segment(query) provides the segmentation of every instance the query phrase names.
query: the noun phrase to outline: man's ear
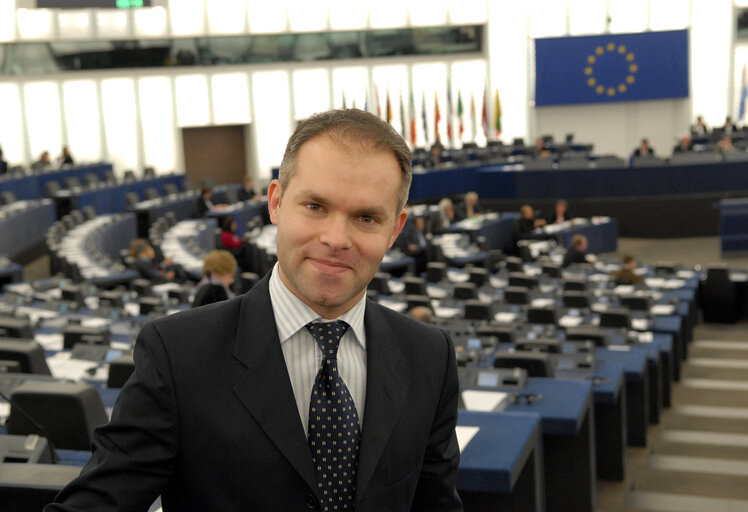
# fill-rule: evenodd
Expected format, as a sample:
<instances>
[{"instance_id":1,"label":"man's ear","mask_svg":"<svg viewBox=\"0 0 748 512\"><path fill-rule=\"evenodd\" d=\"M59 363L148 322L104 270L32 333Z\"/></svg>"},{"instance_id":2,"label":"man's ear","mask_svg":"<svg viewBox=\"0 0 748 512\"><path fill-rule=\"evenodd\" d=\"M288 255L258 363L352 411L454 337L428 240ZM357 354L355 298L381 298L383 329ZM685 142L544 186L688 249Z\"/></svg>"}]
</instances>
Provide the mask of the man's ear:
<instances>
[{"instance_id":1,"label":"man's ear","mask_svg":"<svg viewBox=\"0 0 748 512\"><path fill-rule=\"evenodd\" d=\"M398 237L403 228L408 215L407 211L404 207L397 216L395 228L389 243L388 248L391 248Z\"/></svg>"},{"instance_id":2,"label":"man's ear","mask_svg":"<svg viewBox=\"0 0 748 512\"><path fill-rule=\"evenodd\" d=\"M279 209L282 192L280 183L278 179L273 179L269 185L268 190L268 207L270 219L273 224L278 224Z\"/></svg>"}]
</instances>

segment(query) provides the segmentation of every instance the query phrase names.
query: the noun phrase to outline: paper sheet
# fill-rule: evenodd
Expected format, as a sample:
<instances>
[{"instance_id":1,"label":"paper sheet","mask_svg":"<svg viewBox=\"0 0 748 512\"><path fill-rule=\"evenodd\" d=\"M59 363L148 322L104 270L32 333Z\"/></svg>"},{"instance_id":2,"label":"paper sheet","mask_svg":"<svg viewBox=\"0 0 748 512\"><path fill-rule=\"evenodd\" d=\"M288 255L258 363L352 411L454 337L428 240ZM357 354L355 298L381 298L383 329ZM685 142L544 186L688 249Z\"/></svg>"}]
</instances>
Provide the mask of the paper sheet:
<instances>
[{"instance_id":1,"label":"paper sheet","mask_svg":"<svg viewBox=\"0 0 748 512\"><path fill-rule=\"evenodd\" d=\"M564 315L559 321L559 325L562 327L574 327L578 326L582 323L583 319L579 316Z\"/></svg>"},{"instance_id":2,"label":"paper sheet","mask_svg":"<svg viewBox=\"0 0 748 512\"><path fill-rule=\"evenodd\" d=\"M651 307L650 312L654 315L673 315L675 312L675 306L668 304L658 304Z\"/></svg>"},{"instance_id":3,"label":"paper sheet","mask_svg":"<svg viewBox=\"0 0 748 512\"><path fill-rule=\"evenodd\" d=\"M498 312L494 317L495 320L500 323L509 323L515 321L517 318L517 314L509 312Z\"/></svg>"},{"instance_id":4,"label":"paper sheet","mask_svg":"<svg viewBox=\"0 0 748 512\"><path fill-rule=\"evenodd\" d=\"M461 394L465 406L468 411L473 411L490 412L504 409L510 393L495 391L465 390Z\"/></svg>"},{"instance_id":5,"label":"paper sheet","mask_svg":"<svg viewBox=\"0 0 748 512\"><path fill-rule=\"evenodd\" d=\"M10 412L10 404L7 402L2 401L4 402L0 402L0 419L5 419L9 416Z\"/></svg>"},{"instance_id":6,"label":"paper sheet","mask_svg":"<svg viewBox=\"0 0 748 512\"><path fill-rule=\"evenodd\" d=\"M457 308L443 307L435 307L434 310L435 315L440 318L454 318L462 313L461 309Z\"/></svg>"},{"instance_id":7,"label":"paper sheet","mask_svg":"<svg viewBox=\"0 0 748 512\"><path fill-rule=\"evenodd\" d=\"M33 339L38 342L46 350L51 350L58 351L63 350L64 346L64 335L60 334L36 334Z\"/></svg>"},{"instance_id":8,"label":"paper sheet","mask_svg":"<svg viewBox=\"0 0 748 512\"><path fill-rule=\"evenodd\" d=\"M456 426L456 435L461 454L473 438L479 431L481 427L473 426Z\"/></svg>"},{"instance_id":9,"label":"paper sheet","mask_svg":"<svg viewBox=\"0 0 748 512\"><path fill-rule=\"evenodd\" d=\"M55 378L59 378L76 380L80 380L85 377L90 377L86 370L98 367L97 363L90 361L86 361L74 359L70 359L70 353L59 353L47 359L48 365L52 374Z\"/></svg>"},{"instance_id":10,"label":"paper sheet","mask_svg":"<svg viewBox=\"0 0 748 512\"><path fill-rule=\"evenodd\" d=\"M534 307L549 307L553 305L554 303L553 299L549 298L537 298L531 301L531 306Z\"/></svg>"},{"instance_id":11,"label":"paper sheet","mask_svg":"<svg viewBox=\"0 0 748 512\"><path fill-rule=\"evenodd\" d=\"M633 329L640 330L647 330L649 327L649 322L647 319L641 318L636 318L631 320L631 325Z\"/></svg>"}]
</instances>

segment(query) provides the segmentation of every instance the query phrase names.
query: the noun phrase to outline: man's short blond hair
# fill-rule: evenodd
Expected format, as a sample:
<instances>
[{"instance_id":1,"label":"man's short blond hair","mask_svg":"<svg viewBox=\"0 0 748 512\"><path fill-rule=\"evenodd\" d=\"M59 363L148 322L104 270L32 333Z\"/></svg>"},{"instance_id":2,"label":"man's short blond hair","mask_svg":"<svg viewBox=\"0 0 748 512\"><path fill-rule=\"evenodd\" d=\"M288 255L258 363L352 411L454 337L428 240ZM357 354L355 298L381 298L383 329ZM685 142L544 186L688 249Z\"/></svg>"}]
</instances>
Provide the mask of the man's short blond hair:
<instances>
[{"instance_id":1,"label":"man's short blond hair","mask_svg":"<svg viewBox=\"0 0 748 512\"><path fill-rule=\"evenodd\" d=\"M237 265L236 259L234 257L231 253L225 250L213 250L204 259L202 271L203 276L207 276L209 271L212 275L232 275L236 273Z\"/></svg>"}]
</instances>

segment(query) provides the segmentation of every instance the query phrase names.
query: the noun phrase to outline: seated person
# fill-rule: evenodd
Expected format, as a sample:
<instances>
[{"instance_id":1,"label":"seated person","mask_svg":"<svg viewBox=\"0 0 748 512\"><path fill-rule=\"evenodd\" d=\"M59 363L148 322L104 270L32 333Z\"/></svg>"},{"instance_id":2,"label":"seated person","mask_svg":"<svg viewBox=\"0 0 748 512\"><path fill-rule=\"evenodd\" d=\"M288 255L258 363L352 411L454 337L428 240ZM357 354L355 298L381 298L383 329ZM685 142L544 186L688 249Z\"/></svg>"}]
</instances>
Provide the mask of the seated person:
<instances>
[{"instance_id":1,"label":"seated person","mask_svg":"<svg viewBox=\"0 0 748 512\"><path fill-rule=\"evenodd\" d=\"M556 224L571 221L572 219L568 212L568 202L564 199L560 199L556 201L555 206L554 212L548 220L548 224Z\"/></svg>"},{"instance_id":2,"label":"seated person","mask_svg":"<svg viewBox=\"0 0 748 512\"><path fill-rule=\"evenodd\" d=\"M74 165L74 160L72 156L68 147L64 146L62 149L62 152L59 158L60 166L61 167L65 165Z\"/></svg>"},{"instance_id":3,"label":"seated person","mask_svg":"<svg viewBox=\"0 0 748 512\"><path fill-rule=\"evenodd\" d=\"M201 189L201 194L197 201L195 208L196 218L205 217L209 211L220 210L227 208L228 205L224 204L215 204L211 201L212 193L212 189L204 185Z\"/></svg>"},{"instance_id":4,"label":"seated person","mask_svg":"<svg viewBox=\"0 0 748 512\"><path fill-rule=\"evenodd\" d=\"M732 152L737 150L733 145L731 137L726 136L721 138L717 144L717 151L721 154L728 152Z\"/></svg>"},{"instance_id":5,"label":"seated person","mask_svg":"<svg viewBox=\"0 0 748 512\"><path fill-rule=\"evenodd\" d=\"M642 138L639 147L636 148L633 153L633 157L644 157L648 156L653 157L655 156L655 152L653 148L649 144L648 138Z\"/></svg>"},{"instance_id":6,"label":"seated person","mask_svg":"<svg viewBox=\"0 0 748 512\"><path fill-rule=\"evenodd\" d=\"M237 224L233 216L226 216L222 222L222 231L220 237L222 247L233 255L243 271L250 271L248 251L245 241L240 238L236 233L237 229Z\"/></svg>"},{"instance_id":7,"label":"seated person","mask_svg":"<svg viewBox=\"0 0 748 512\"><path fill-rule=\"evenodd\" d=\"M197 307L228 299L234 296L230 288L234 281L237 268L237 264L232 254L227 251L221 250L213 250L204 258L202 273L203 279L197 284L195 296L193 300L192 307Z\"/></svg>"},{"instance_id":8,"label":"seated person","mask_svg":"<svg viewBox=\"0 0 748 512\"><path fill-rule=\"evenodd\" d=\"M680 153L687 153L693 151L693 144L692 139L690 135L683 135L680 140L679 144L675 146L673 150L673 154Z\"/></svg>"},{"instance_id":9,"label":"seated person","mask_svg":"<svg viewBox=\"0 0 748 512\"><path fill-rule=\"evenodd\" d=\"M528 151L529 154L535 156L535 158L548 158L552 157L552 153L550 149L546 145L545 141L542 136L535 139L535 145L532 151Z\"/></svg>"},{"instance_id":10,"label":"seated person","mask_svg":"<svg viewBox=\"0 0 748 512\"><path fill-rule=\"evenodd\" d=\"M732 117L728 115L725 119L725 123L722 128L721 128L724 134L725 135L729 137L730 136L734 133L737 132L737 128L735 124L733 122L731 118Z\"/></svg>"},{"instance_id":11,"label":"seated person","mask_svg":"<svg viewBox=\"0 0 748 512\"><path fill-rule=\"evenodd\" d=\"M424 217L414 217L411 222L407 222L397 239L396 246L402 250L405 254L414 258L416 267L416 275L419 275L426 271L428 260L428 240L429 236L426 231L426 225Z\"/></svg>"},{"instance_id":12,"label":"seated person","mask_svg":"<svg viewBox=\"0 0 748 512\"><path fill-rule=\"evenodd\" d=\"M441 159L444 148L443 144L438 139L431 147L429 151L429 158L424 161L424 167L437 167L441 165Z\"/></svg>"},{"instance_id":13,"label":"seated person","mask_svg":"<svg viewBox=\"0 0 748 512\"><path fill-rule=\"evenodd\" d=\"M621 268L610 273L610 278L619 284L636 284L644 281L643 277L635 272L637 265L635 257L628 254L623 256Z\"/></svg>"},{"instance_id":14,"label":"seated person","mask_svg":"<svg viewBox=\"0 0 748 512\"><path fill-rule=\"evenodd\" d=\"M471 191L465 194L463 202L458 205L455 209L455 215L458 220L463 220L469 218L475 218L480 216L483 212L483 211L479 204L479 198L477 192Z\"/></svg>"},{"instance_id":15,"label":"seated person","mask_svg":"<svg viewBox=\"0 0 748 512\"><path fill-rule=\"evenodd\" d=\"M141 277L150 280L153 284L158 284L166 282L185 282L190 279L182 266L174 263L169 257L160 262L157 260L155 250L151 244L146 239L140 238L132 241L130 245L130 255L134 260L134 267L139 273Z\"/></svg>"},{"instance_id":16,"label":"seated person","mask_svg":"<svg viewBox=\"0 0 748 512\"><path fill-rule=\"evenodd\" d=\"M586 236L578 234L572 237L571 245L567 250L562 262L562 267L567 267L573 264L584 263L591 263L595 261L595 255L587 254L588 240Z\"/></svg>"},{"instance_id":17,"label":"seated person","mask_svg":"<svg viewBox=\"0 0 748 512\"><path fill-rule=\"evenodd\" d=\"M238 201L247 201L262 198L261 194L256 192L254 186L254 180L252 177L248 177L245 179L244 186L238 192Z\"/></svg>"},{"instance_id":18,"label":"seated person","mask_svg":"<svg viewBox=\"0 0 748 512\"><path fill-rule=\"evenodd\" d=\"M696 123L691 126L691 136L697 138L703 138L708 136L709 132L708 126L704 122L703 116L699 115L696 119Z\"/></svg>"},{"instance_id":19,"label":"seated person","mask_svg":"<svg viewBox=\"0 0 748 512\"><path fill-rule=\"evenodd\" d=\"M430 231L436 234L445 232L449 227L452 224L457 221L452 201L448 198L443 198L438 202L439 210L439 215L434 220Z\"/></svg>"},{"instance_id":20,"label":"seated person","mask_svg":"<svg viewBox=\"0 0 748 512\"><path fill-rule=\"evenodd\" d=\"M524 204L520 210L520 217L517 223L517 233L519 238L525 237L531 233L536 228L543 227L547 222L541 218L536 218L534 210L530 204Z\"/></svg>"},{"instance_id":21,"label":"seated person","mask_svg":"<svg viewBox=\"0 0 748 512\"><path fill-rule=\"evenodd\" d=\"M50 156L48 151L43 151L40 155L38 160L32 164L32 170L41 170L49 167L51 164Z\"/></svg>"},{"instance_id":22,"label":"seated person","mask_svg":"<svg viewBox=\"0 0 748 512\"><path fill-rule=\"evenodd\" d=\"M407 312L407 315L411 317L424 323L430 323L433 318L433 313L428 307L424 306L415 306Z\"/></svg>"}]
</instances>

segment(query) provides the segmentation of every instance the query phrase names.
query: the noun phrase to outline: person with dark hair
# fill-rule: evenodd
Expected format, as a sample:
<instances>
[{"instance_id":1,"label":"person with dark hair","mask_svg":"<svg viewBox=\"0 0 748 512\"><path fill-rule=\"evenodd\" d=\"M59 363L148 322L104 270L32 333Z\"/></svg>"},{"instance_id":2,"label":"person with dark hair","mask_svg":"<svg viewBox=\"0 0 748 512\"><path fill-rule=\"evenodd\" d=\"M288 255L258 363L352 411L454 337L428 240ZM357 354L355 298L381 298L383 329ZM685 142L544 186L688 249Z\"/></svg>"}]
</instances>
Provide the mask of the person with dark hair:
<instances>
[{"instance_id":1,"label":"person with dark hair","mask_svg":"<svg viewBox=\"0 0 748 512\"><path fill-rule=\"evenodd\" d=\"M566 222L572 219L568 212L568 202L564 199L558 199L555 204L553 213L548 220L548 224L554 224Z\"/></svg>"},{"instance_id":2,"label":"person with dark hair","mask_svg":"<svg viewBox=\"0 0 748 512\"><path fill-rule=\"evenodd\" d=\"M456 433L458 386L454 344L445 332L367 299L366 288L407 220L405 206L412 177L410 147L391 125L374 115L354 108L323 112L300 122L287 144L278 179L269 183L268 198L269 219L277 226L276 248L278 263L249 292L238 297L152 321L141 329L134 350L135 371L120 393L109 424L94 430L92 456L79 477L66 486L44 512L146 510L160 494L164 512L188 510L285 512L310 509L364 512L460 512L464 509L455 487L460 454Z\"/></svg>"},{"instance_id":3,"label":"person with dark hair","mask_svg":"<svg viewBox=\"0 0 748 512\"><path fill-rule=\"evenodd\" d=\"M587 254L588 244L588 240L586 236L579 234L577 234L572 237L571 244L563 258L562 267L567 267L573 264L584 263L588 263L594 261L594 256Z\"/></svg>"},{"instance_id":4,"label":"person with dark hair","mask_svg":"<svg viewBox=\"0 0 748 512\"><path fill-rule=\"evenodd\" d=\"M257 193L254 187L254 179L251 177L247 177L244 182L243 186L238 192L238 201L247 201L261 198L261 194Z\"/></svg>"},{"instance_id":5,"label":"person with dark hair","mask_svg":"<svg viewBox=\"0 0 748 512\"><path fill-rule=\"evenodd\" d=\"M526 237L535 229L544 226L546 223L545 219L535 216L535 212L532 206L528 204L523 204L520 209L520 217L517 222L517 238L520 239Z\"/></svg>"},{"instance_id":6,"label":"person with dark hair","mask_svg":"<svg viewBox=\"0 0 748 512\"><path fill-rule=\"evenodd\" d=\"M408 222L401 232L397 240L397 246L407 255L412 257L415 261L415 270L417 276L426 271L428 260L428 241L429 237L426 231L426 223L424 217L413 217L412 222Z\"/></svg>"},{"instance_id":7,"label":"person with dark hair","mask_svg":"<svg viewBox=\"0 0 748 512\"><path fill-rule=\"evenodd\" d=\"M622 266L620 269L612 271L610 274L610 278L616 282L622 284L637 284L644 281L643 277L635 272L637 265L637 261L633 255L628 254L623 256L622 261Z\"/></svg>"},{"instance_id":8,"label":"person with dark hair","mask_svg":"<svg viewBox=\"0 0 748 512\"><path fill-rule=\"evenodd\" d=\"M196 217L205 217L208 212L212 211L215 207L211 200L212 194L212 189L207 186L203 186L200 190L200 196L197 200L195 207Z\"/></svg>"},{"instance_id":9,"label":"person with dark hair","mask_svg":"<svg viewBox=\"0 0 748 512\"><path fill-rule=\"evenodd\" d=\"M38 160L32 164L32 169L36 171L45 169L51 166L51 161L49 151L43 151L40 155Z\"/></svg>"},{"instance_id":10,"label":"person with dark hair","mask_svg":"<svg viewBox=\"0 0 748 512\"><path fill-rule=\"evenodd\" d=\"M62 149L62 152L59 158L60 163L60 167L67 165L74 165L74 160L72 156L68 146L64 146Z\"/></svg>"},{"instance_id":11,"label":"person with dark hair","mask_svg":"<svg viewBox=\"0 0 748 512\"><path fill-rule=\"evenodd\" d=\"M650 146L647 138L642 138L639 146L635 149L633 153L633 157L642 157L649 156L654 157L655 153L654 149Z\"/></svg>"},{"instance_id":12,"label":"person with dark hair","mask_svg":"<svg viewBox=\"0 0 748 512\"><path fill-rule=\"evenodd\" d=\"M234 296L230 288L234 281L237 268L237 264L233 255L227 251L223 250L215 250L208 253L203 262L202 274L203 278L197 285L192 305L193 308L229 299Z\"/></svg>"},{"instance_id":13,"label":"person with dark hair","mask_svg":"<svg viewBox=\"0 0 748 512\"><path fill-rule=\"evenodd\" d=\"M129 252L134 261L135 268L142 278L150 280L153 284L158 284L166 282L185 282L190 279L183 267L174 263L170 258L166 258L162 261L159 261L156 256L156 252L154 248L147 239L139 238L131 241Z\"/></svg>"},{"instance_id":14,"label":"person with dark hair","mask_svg":"<svg viewBox=\"0 0 748 512\"><path fill-rule=\"evenodd\" d=\"M3 158L3 152L1 147L0 150L0 175L6 174L8 171L8 165L7 161Z\"/></svg>"},{"instance_id":15,"label":"person with dark hair","mask_svg":"<svg viewBox=\"0 0 748 512\"><path fill-rule=\"evenodd\" d=\"M220 238L222 248L232 254L243 271L251 271L250 259L246 242L236 234L237 228L236 221L233 216L227 216L222 221L222 230Z\"/></svg>"}]
</instances>

